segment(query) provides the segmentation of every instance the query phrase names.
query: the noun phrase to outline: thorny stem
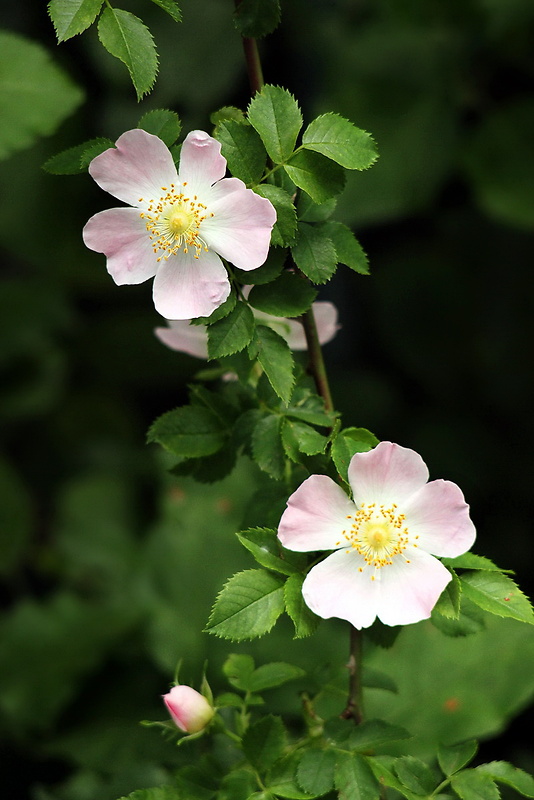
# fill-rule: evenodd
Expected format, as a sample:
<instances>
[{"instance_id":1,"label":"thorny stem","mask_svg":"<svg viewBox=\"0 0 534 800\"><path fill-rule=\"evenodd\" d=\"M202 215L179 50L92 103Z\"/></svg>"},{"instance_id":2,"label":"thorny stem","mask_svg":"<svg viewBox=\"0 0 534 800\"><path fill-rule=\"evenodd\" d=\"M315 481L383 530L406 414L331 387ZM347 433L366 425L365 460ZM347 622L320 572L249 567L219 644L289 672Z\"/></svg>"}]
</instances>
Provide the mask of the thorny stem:
<instances>
[{"instance_id":1,"label":"thorny stem","mask_svg":"<svg viewBox=\"0 0 534 800\"><path fill-rule=\"evenodd\" d=\"M304 329L307 345L309 361L309 370L314 380L318 394L322 397L327 411L333 411L334 407L321 346L319 342L318 333L314 315L313 307L304 313L300 319ZM350 625L350 654L347 666L349 671L349 694L346 707L340 716L347 719L352 718L356 724L360 724L363 720L362 687L361 675L362 659L362 633ZM252 95L260 91L264 84L262 66L256 39L247 37L242 38L248 76ZM235 0L235 7L239 6L241 0Z\"/></svg>"}]
</instances>

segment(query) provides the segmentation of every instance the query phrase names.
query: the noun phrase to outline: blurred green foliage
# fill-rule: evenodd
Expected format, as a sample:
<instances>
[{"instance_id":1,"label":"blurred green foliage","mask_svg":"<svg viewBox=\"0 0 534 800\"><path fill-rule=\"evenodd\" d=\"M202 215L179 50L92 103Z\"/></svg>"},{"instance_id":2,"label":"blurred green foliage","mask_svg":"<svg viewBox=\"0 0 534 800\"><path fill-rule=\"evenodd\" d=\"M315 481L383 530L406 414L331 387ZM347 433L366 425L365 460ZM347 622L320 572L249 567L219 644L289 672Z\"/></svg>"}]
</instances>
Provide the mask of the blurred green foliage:
<instances>
[{"instance_id":1,"label":"blurred green foliage","mask_svg":"<svg viewBox=\"0 0 534 800\"><path fill-rule=\"evenodd\" d=\"M159 51L160 73L153 93L138 104L124 67L105 53L90 32L57 47L45 6L22 0L0 10L0 24L7 42L20 41L19 54L39 52L57 80L38 93L47 117L18 93L18 108L35 113L10 140L12 155L0 164L0 381L0 571L6 608L0 623L0 706L5 747L0 762L8 793L39 800L111 800L138 787L157 785L189 757L137 722L165 717L159 698L169 685L178 658L184 657L183 679L199 684L203 660L209 656L215 674L230 650L228 644L200 634L216 592L232 571L253 566L233 533L247 526L275 526L281 503L275 493L255 496L256 478L248 463L241 463L230 480L209 486L167 476L162 455L143 441L153 418L182 402L199 362L165 350L151 332L158 323L147 285L116 288L106 273L103 259L82 247L80 229L108 201L86 176L60 177L43 173L40 164L61 150L96 136L116 137L152 108L175 107L187 129L210 126L209 113L224 105L247 106L248 88L230 2L183 0L183 24L175 24L152 3L131 0L127 7L150 25ZM435 477L447 477L463 486L479 531L478 551L517 571L521 587L532 595L533 553L531 543L532 364L534 181L534 7L531 0L288 0L282 3L282 27L261 42L266 78L296 94L307 118L333 110L374 134L381 156L373 170L352 176L337 206L345 223L355 229L370 256L371 278L344 271L324 294L338 304L343 328L326 352L345 425L363 426L421 452ZM450 640L422 623L404 632L393 651L374 650L370 663L398 681L399 695L368 688L368 708L416 732L413 753L423 756L434 739L494 735L533 698L533 634L505 619L472 638ZM314 639L289 643L292 624L286 619L271 637L230 649L255 654L257 663L283 655L312 673L299 685L279 689L277 703L297 709L298 693L322 668L333 670L324 708L334 714L344 703L345 630L336 623L322 624ZM512 731L499 745L498 755L532 771L534 757ZM0 50L0 105L11 65L8 47ZM478 672L490 664L492 673L481 683Z\"/></svg>"}]
</instances>

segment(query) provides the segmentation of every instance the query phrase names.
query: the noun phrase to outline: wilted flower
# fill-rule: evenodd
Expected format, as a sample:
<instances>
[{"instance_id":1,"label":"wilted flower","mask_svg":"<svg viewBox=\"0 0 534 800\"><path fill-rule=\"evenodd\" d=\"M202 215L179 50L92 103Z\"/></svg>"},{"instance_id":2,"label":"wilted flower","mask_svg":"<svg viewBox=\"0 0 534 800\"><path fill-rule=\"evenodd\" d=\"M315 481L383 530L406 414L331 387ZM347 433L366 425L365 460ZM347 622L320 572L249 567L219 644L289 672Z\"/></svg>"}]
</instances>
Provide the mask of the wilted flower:
<instances>
[{"instance_id":1,"label":"wilted flower","mask_svg":"<svg viewBox=\"0 0 534 800\"><path fill-rule=\"evenodd\" d=\"M160 341L172 349L199 358L207 359L208 355L207 340L207 328L203 325L191 325L189 320L167 320L168 327L157 327L154 332ZM297 320L278 317L253 309L256 320L261 323L269 326L286 339L291 349L296 351L308 349L302 325ZM324 301L317 301L313 306L319 341L323 345L330 341L335 335L339 327L337 320L337 309L332 303ZM244 293L247 297L249 287L244 287Z\"/></svg>"},{"instance_id":2,"label":"wilted flower","mask_svg":"<svg viewBox=\"0 0 534 800\"><path fill-rule=\"evenodd\" d=\"M205 697L188 685L175 685L167 694L163 695L164 702L174 722L181 731L189 733L196 733L204 729L215 713L213 708Z\"/></svg>"},{"instance_id":3,"label":"wilted flower","mask_svg":"<svg viewBox=\"0 0 534 800\"><path fill-rule=\"evenodd\" d=\"M353 500L328 476L314 475L304 481L289 499L280 523L278 535L284 547L296 551L335 550L329 556L311 569L303 584L303 597L310 609L323 618L337 617L348 621L358 629L370 626L377 617L384 623L392 626L413 623L429 617L440 595L451 579L451 574L435 556L456 557L472 547L476 534L462 492L456 484L443 480L428 482L428 469L419 455L414 451L389 442L382 442L369 452L356 454L350 462L348 476L353 495Z\"/></svg>"},{"instance_id":4,"label":"wilted flower","mask_svg":"<svg viewBox=\"0 0 534 800\"><path fill-rule=\"evenodd\" d=\"M114 148L110 148L92 160L88 170L99 186L130 206L105 210L93 216L83 230L84 243L91 249L106 254L108 270L117 284L137 284L154 277L153 294L156 310L168 319L187 319L207 316L228 297L230 286L221 256L243 270L252 270L262 265L267 256L272 228L276 220L276 213L272 204L249 189L238 178L225 178L226 160L221 154L221 144L201 130L190 132L183 143L178 172L168 148L159 138L140 129L133 129L120 136Z\"/></svg>"}]
</instances>

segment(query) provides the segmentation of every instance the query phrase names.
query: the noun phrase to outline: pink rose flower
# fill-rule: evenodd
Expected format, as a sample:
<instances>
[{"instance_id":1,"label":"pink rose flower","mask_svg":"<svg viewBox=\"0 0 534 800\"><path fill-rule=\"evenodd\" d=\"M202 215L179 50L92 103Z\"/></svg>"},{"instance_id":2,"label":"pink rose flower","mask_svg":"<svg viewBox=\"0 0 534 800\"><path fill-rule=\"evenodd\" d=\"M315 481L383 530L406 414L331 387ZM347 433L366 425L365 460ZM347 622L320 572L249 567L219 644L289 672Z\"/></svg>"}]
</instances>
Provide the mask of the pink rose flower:
<instances>
[{"instance_id":1,"label":"pink rose flower","mask_svg":"<svg viewBox=\"0 0 534 800\"><path fill-rule=\"evenodd\" d=\"M451 579L451 574L436 557L456 557L471 548L476 534L462 492L456 484L443 480L428 481L428 469L419 455L414 451L389 442L381 442L372 451L354 455L349 465L348 476L353 495L352 501L337 484L327 476L314 475L305 480L289 499L279 525L278 537L285 548L296 551L335 550L328 557L311 569L303 584L303 597L310 609L323 618L335 617L346 620L359 629L370 626L376 618L391 626L410 624L428 618L440 595Z\"/></svg>"},{"instance_id":2,"label":"pink rose flower","mask_svg":"<svg viewBox=\"0 0 534 800\"><path fill-rule=\"evenodd\" d=\"M189 733L196 733L204 729L215 713L213 708L205 697L192 688L186 685L176 685L162 698L174 722L181 731Z\"/></svg>"},{"instance_id":3,"label":"pink rose flower","mask_svg":"<svg viewBox=\"0 0 534 800\"><path fill-rule=\"evenodd\" d=\"M190 325L190 320L167 320L167 327L159 327L155 329L154 333L162 343L174 350L185 353L198 358L207 359L208 355L207 340L207 328L203 325ZM299 351L308 349L302 325L295 319L282 318L259 311L253 310L256 320L271 327L285 339L292 350ZM319 301L313 304L314 313L320 345L325 344L333 339L339 329L337 309L331 302ZM244 287L244 293L247 297L250 287Z\"/></svg>"},{"instance_id":4,"label":"pink rose flower","mask_svg":"<svg viewBox=\"0 0 534 800\"><path fill-rule=\"evenodd\" d=\"M117 284L137 284L154 277L153 296L156 310L168 319L189 319L208 315L228 297L231 288L221 256L243 270L252 270L262 265L267 256L272 228L276 220L276 213L272 204L249 189L238 178L224 178L227 160L220 154L221 144L202 131L191 131L183 142L178 172L168 148L159 138L140 129L133 129L120 136L114 148L110 148L92 160L88 171L99 186L130 206L105 210L91 217L83 231L84 243L91 249L106 255L108 271Z\"/></svg>"}]
</instances>

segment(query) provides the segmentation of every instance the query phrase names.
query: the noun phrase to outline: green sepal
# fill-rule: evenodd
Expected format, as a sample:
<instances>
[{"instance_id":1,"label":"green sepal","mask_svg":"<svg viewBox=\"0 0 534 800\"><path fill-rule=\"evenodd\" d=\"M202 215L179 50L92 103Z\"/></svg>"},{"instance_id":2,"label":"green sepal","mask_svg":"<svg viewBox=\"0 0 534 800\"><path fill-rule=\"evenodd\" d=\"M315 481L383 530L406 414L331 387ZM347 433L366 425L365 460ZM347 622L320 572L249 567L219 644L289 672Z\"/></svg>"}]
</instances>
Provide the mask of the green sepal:
<instances>
[{"instance_id":1,"label":"green sepal","mask_svg":"<svg viewBox=\"0 0 534 800\"><path fill-rule=\"evenodd\" d=\"M315 203L322 204L341 193L345 186L346 178L344 169L318 153L302 150L296 152L284 166L284 170L294 184L305 191Z\"/></svg>"},{"instance_id":2,"label":"green sepal","mask_svg":"<svg viewBox=\"0 0 534 800\"><path fill-rule=\"evenodd\" d=\"M136 16L130 12L108 6L103 10L98 23L98 35L102 44L108 52L124 63L128 70L139 101L151 89L155 81L158 69L158 59L152 35L144 23Z\"/></svg>"},{"instance_id":3,"label":"green sepal","mask_svg":"<svg viewBox=\"0 0 534 800\"><path fill-rule=\"evenodd\" d=\"M257 638L270 631L284 609L283 581L269 572L259 569L253 569L238 573L231 577L220 592L215 602L205 631L222 638L238 641Z\"/></svg>"},{"instance_id":4,"label":"green sepal","mask_svg":"<svg viewBox=\"0 0 534 800\"><path fill-rule=\"evenodd\" d=\"M114 147L114 142L107 138L102 137L90 140L61 152L50 158L43 164L43 169L51 174L60 175L65 175L76 174L86 171L92 159L106 150Z\"/></svg>"},{"instance_id":5,"label":"green sepal","mask_svg":"<svg viewBox=\"0 0 534 800\"><path fill-rule=\"evenodd\" d=\"M264 146L256 130L244 120L242 122L234 120L224 120L217 124L214 134L216 139L221 143L221 153L227 159L228 168L232 175L240 179L247 185L256 184L261 178L265 168L267 156Z\"/></svg>"},{"instance_id":6,"label":"green sepal","mask_svg":"<svg viewBox=\"0 0 534 800\"><path fill-rule=\"evenodd\" d=\"M209 360L230 356L243 350L248 346L254 336L255 326L255 320L251 309L245 302L237 301L234 309L226 316L208 327L208 356Z\"/></svg>"},{"instance_id":7,"label":"green sepal","mask_svg":"<svg viewBox=\"0 0 534 800\"><path fill-rule=\"evenodd\" d=\"M281 15L280 4L279 0L241 0L234 13L234 22L237 29L243 37L254 38L261 38L273 32L279 24Z\"/></svg>"},{"instance_id":8,"label":"green sepal","mask_svg":"<svg viewBox=\"0 0 534 800\"><path fill-rule=\"evenodd\" d=\"M139 121L137 127L157 136L170 148L177 140L180 134L182 128L180 118L176 112L166 109L153 109L142 116Z\"/></svg>"},{"instance_id":9,"label":"green sepal","mask_svg":"<svg viewBox=\"0 0 534 800\"><path fill-rule=\"evenodd\" d=\"M263 142L270 158L277 164L285 162L293 152L298 134L302 126L302 115L295 99L287 90L277 86L265 85L251 100L247 112L248 120L257 131Z\"/></svg>"},{"instance_id":10,"label":"green sepal","mask_svg":"<svg viewBox=\"0 0 534 800\"><path fill-rule=\"evenodd\" d=\"M320 227L301 222L298 225L299 236L296 243L291 249L292 257L299 268L314 284L324 284L334 275L338 261L336 252L333 242Z\"/></svg>"},{"instance_id":11,"label":"green sepal","mask_svg":"<svg viewBox=\"0 0 534 800\"><path fill-rule=\"evenodd\" d=\"M249 303L255 308L265 313L280 317L299 317L308 310L316 298L318 292L309 283L296 273L285 271L269 284L254 287L248 297Z\"/></svg>"},{"instance_id":12,"label":"green sepal","mask_svg":"<svg viewBox=\"0 0 534 800\"><path fill-rule=\"evenodd\" d=\"M271 234L271 244L275 246L280 246L285 247L291 245L295 240L297 229L296 209L289 194L283 189L268 183L264 183L255 187L254 191L259 195L269 200L276 210L277 218Z\"/></svg>"},{"instance_id":13,"label":"green sepal","mask_svg":"<svg viewBox=\"0 0 534 800\"><path fill-rule=\"evenodd\" d=\"M270 768L282 755L287 743L287 734L281 718L273 715L268 715L260 719L249 727L243 737L242 744L244 753L254 768L264 770Z\"/></svg>"},{"instance_id":14,"label":"green sepal","mask_svg":"<svg viewBox=\"0 0 534 800\"><path fill-rule=\"evenodd\" d=\"M296 574L289 577L285 584L284 591L285 604L287 613L293 623L295 630L295 639L305 638L314 633L321 621L321 619L311 611L305 602L302 593L302 586L305 575L300 574Z\"/></svg>"},{"instance_id":15,"label":"green sepal","mask_svg":"<svg viewBox=\"0 0 534 800\"><path fill-rule=\"evenodd\" d=\"M323 155L346 168L360 170L366 169L374 163L378 156L375 144L370 134L354 125L348 120L334 113L328 113L318 117L309 124L303 134L302 141L302 146Z\"/></svg>"},{"instance_id":16,"label":"green sepal","mask_svg":"<svg viewBox=\"0 0 534 800\"><path fill-rule=\"evenodd\" d=\"M302 554L297 554L282 547L275 530L267 528L252 528L236 534L241 543L253 556L260 565L270 570L289 576L299 573L302 562Z\"/></svg>"},{"instance_id":17,"label":"green sepal","mask_svg":"<svg viewBox=\"0 0 534 800\"><path fill-rule=\"evenodd\" d=\"M56 33L58 43L65 41L85 31L95 20L98 15L103 4L104 0L51 0L48 5L48 11Z\"/></svg>"}]
</instances>

